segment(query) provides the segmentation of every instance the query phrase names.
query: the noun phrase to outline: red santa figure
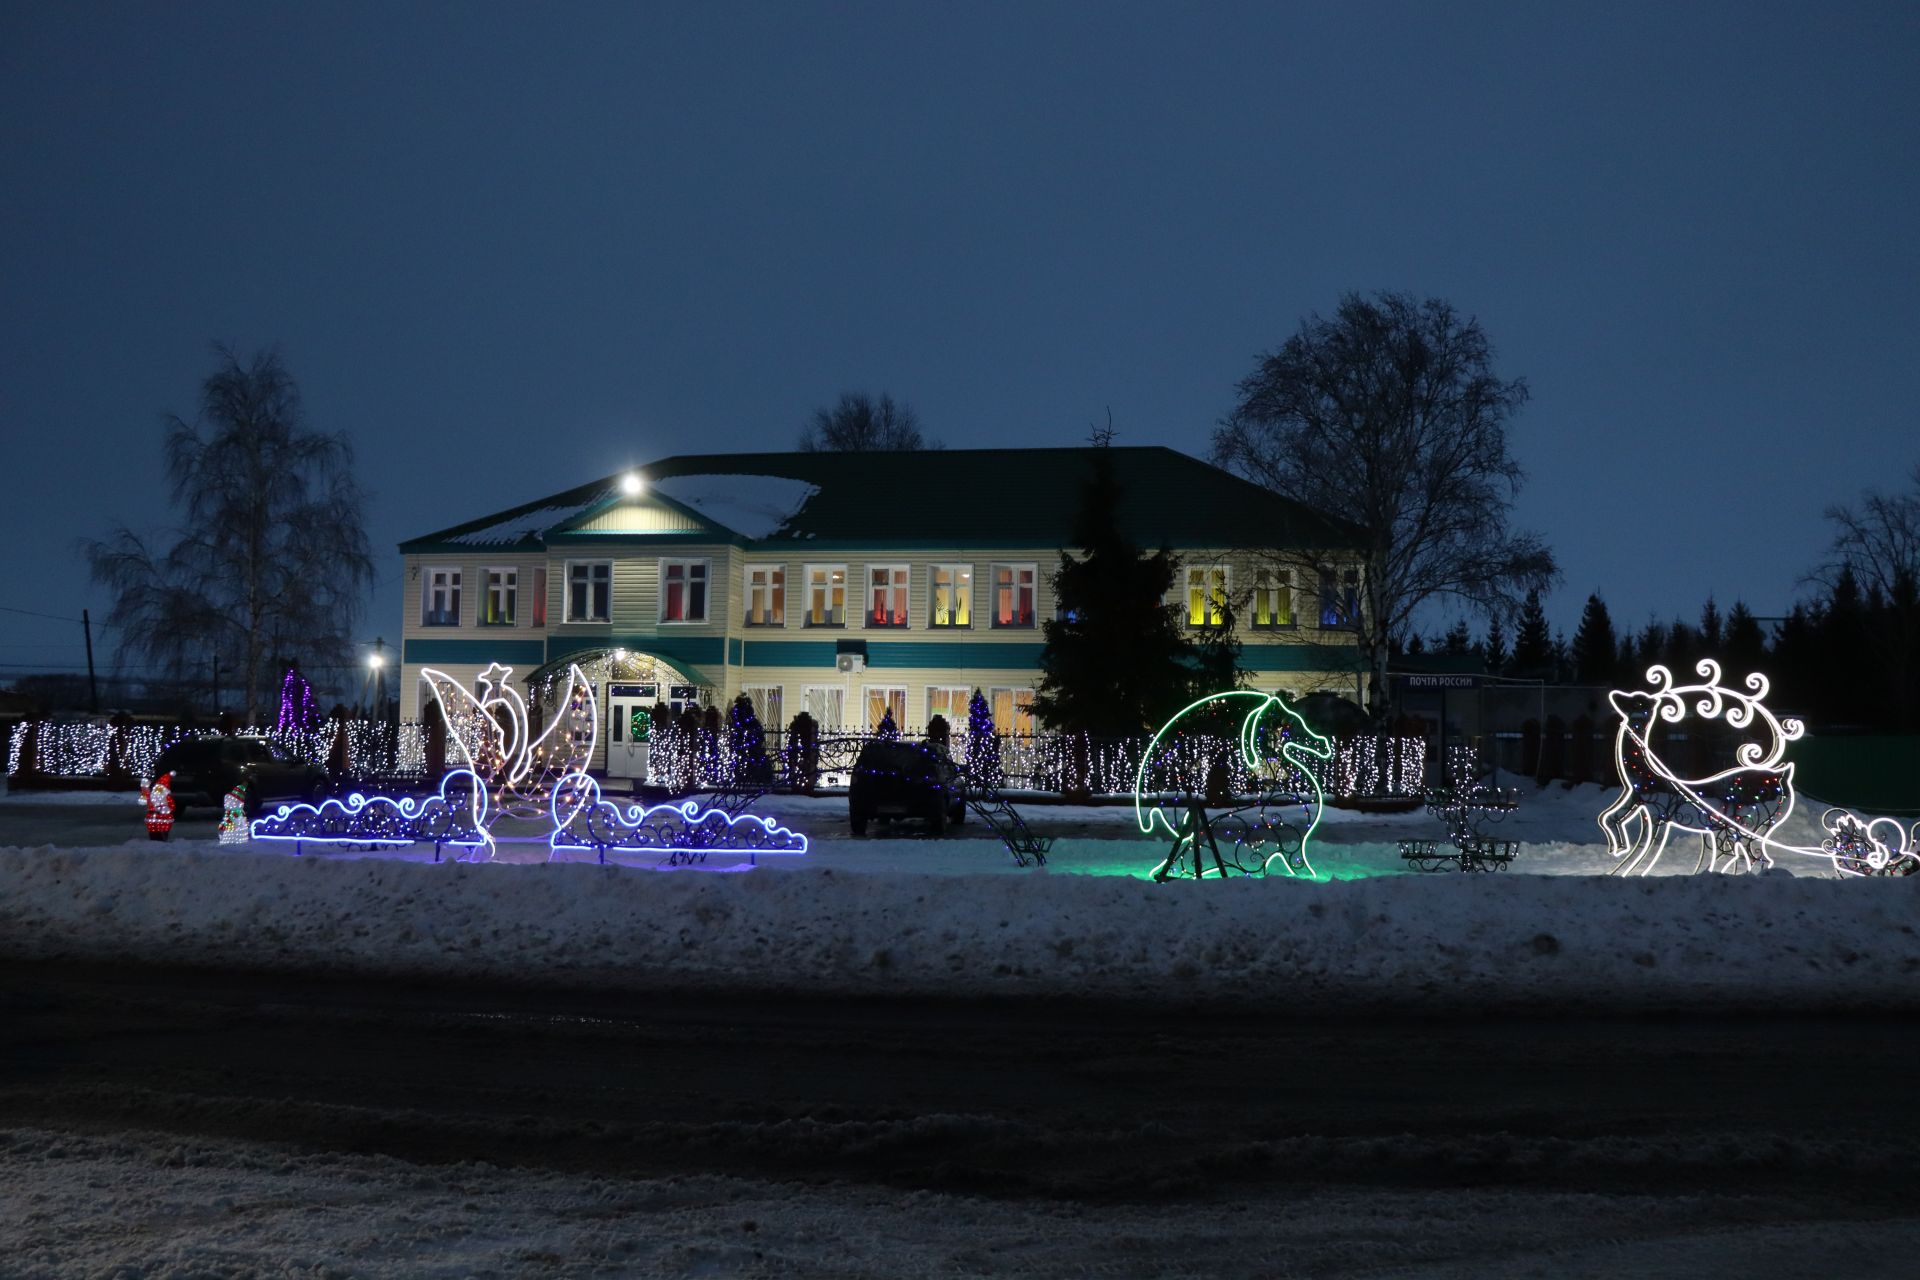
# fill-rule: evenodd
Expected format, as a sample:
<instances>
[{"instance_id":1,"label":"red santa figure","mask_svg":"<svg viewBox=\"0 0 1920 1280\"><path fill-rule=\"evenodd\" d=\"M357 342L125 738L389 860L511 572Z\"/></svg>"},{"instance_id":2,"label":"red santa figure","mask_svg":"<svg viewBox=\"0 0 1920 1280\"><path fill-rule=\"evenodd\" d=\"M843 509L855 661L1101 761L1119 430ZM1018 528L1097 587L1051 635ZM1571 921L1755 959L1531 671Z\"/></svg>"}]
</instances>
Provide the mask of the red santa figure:
<instances>
[{"instance_id":1,"label":"red santa figure","mask_svg":"<svg viewBox=\"0 0 1920 1280\"><path fill-rule=\"evenodd\" d=\"M172 796L172 775L168 773L156 778L150 786L143 788L143 799L145 803L145 821L150 840L167 840L175 820L175 803Z\"/></svg>"}]
</instances>

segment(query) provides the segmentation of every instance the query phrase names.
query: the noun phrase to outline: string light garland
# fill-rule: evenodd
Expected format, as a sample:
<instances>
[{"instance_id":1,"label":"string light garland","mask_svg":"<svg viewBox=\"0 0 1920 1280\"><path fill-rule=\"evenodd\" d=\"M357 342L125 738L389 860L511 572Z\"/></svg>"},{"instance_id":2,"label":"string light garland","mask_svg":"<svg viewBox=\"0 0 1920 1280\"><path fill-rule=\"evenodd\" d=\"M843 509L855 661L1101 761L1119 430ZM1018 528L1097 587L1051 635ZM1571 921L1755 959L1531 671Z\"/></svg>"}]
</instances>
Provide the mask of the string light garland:
<instances>
[{"instance_id":1,"label":"string light garland","mask_svg":"<svg viewBox=\"0 0 1920 1280\"><path fill-rule=\"evenodd\" d=\"M132 778L149 778L161 752L178 740L221 736L215 728L188 730L178 725L67 723L32 721L15 725L7 744L9 776L104 777L115 759ZM349 778L420 777L426 772L424 727L411 721L397 726L381 721L351 720L347 722ZM263 738L293 758L324 767L332 750L335 730L331 725L311 731L244 726L235 733Z\"/></svg>"}]
</instances>

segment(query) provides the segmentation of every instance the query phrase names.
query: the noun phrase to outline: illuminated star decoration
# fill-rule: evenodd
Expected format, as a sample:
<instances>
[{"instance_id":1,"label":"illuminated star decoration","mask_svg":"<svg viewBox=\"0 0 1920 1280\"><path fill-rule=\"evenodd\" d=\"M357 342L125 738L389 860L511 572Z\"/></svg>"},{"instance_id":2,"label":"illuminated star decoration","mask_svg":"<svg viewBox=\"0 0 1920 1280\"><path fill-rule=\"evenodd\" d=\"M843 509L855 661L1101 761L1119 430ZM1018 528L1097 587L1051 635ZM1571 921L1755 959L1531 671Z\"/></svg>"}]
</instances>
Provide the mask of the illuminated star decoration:
<instances>
[{"instance_id":1,"label":"illuminated star decoration","mask_svg":"<svg viewBox=\"0 0 1920 1280\"><path fill-rule=\"evenodd\" d=\"M1298 848L1299 870L1280 848L1264 857L1259 868L1264 873L1276 859L1291 874L1319 878L1308 857L1310 839L1320 820L1324 802L1323 788L1315 768L1335 759L1333 746L1278 696L1244 689L1214 694L1196 701L1172 717L1155 735L1144 754L1135 779L1134 800L1137 825L1148 836L1160 829L1175 840L1174 846L1152 874L1158 879L1185 853L1197 833L1182 828L1157 801L1148 799L1148 774L1161 755L1161 743L1184 718L1229 704L1248 706L1237 730L1240 757L1252 777L1266 780L1268 793L1259 806L1263 815L1268 804L1283 801L1283 785L1292 774L1304 779L1306 787L1291 800L1303 806L1307 820ZM1269 757L1262 749L1263 738L1276 735L1280 744L1277 754ZM1263 717L1279 712L1271 727L1263 731ZM1197 875L1202 874L1196 851L1194 864Z\"/></svg>"}]
</instances>

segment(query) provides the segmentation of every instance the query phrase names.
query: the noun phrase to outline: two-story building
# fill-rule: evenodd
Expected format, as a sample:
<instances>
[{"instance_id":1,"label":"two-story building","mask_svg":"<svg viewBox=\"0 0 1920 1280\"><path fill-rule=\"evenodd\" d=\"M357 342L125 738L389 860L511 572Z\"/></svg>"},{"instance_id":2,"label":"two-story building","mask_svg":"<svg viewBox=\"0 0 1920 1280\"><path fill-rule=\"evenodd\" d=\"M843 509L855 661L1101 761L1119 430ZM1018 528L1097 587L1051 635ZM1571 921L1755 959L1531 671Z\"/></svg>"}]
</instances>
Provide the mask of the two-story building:
<instances>
[{"instance_id":1,"label":"two-story building","mask_svg":"<svg viewBox=\"0 0 1920 1280\"><path fill-rule=\"evenodd\" d=\"M1089 447L880 453L772 453L676 456L404 542L402 715L418 717L426 697L418 672L433 666L470 685L493 662L509 666L536 696L576 662L595 684L604 717L596 763L621 770L606 748L624 741L632 709L661 703L723 705L744 690L769 728L783 727L803 707L826 727L873 727L889 710L903 730L921 730L936 713L963 727L972 690L984 690L1001 731L1030 732L1044 621L1055 607L1050 587L1090 469ZM1355 692L1358 653L1346 624L1361 597L1353 529L1194 458L1160 446L1106 449L1121 487L1120 522L1144 548L1170 547L1182 558L1177 602L1189 627L1219 625L1221 596L1231 600L1253 686L1270 690Z\"/></svg>"}]
</instances>

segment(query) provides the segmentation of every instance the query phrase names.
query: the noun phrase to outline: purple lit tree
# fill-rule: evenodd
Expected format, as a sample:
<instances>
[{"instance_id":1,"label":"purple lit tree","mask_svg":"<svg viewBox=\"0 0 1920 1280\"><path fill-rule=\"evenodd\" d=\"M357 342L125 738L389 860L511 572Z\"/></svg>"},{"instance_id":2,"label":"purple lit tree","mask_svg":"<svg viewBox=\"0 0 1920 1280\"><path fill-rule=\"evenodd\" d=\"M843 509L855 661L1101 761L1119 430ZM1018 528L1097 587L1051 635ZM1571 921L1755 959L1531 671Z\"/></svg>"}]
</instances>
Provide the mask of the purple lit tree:
<instances>
[{"instance_id":1,"label":"purple lit tree","mask_svg":"<svg viewBox=\"0 0 1920 1280\"><path fill-rule=\"evenodd\" d=\"M323 717L310 682L301 674L296 666L289 666L283 678L276 729L281 732L294 731L309 732L320 727Z\"/></svg>"}]
</instances>

